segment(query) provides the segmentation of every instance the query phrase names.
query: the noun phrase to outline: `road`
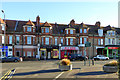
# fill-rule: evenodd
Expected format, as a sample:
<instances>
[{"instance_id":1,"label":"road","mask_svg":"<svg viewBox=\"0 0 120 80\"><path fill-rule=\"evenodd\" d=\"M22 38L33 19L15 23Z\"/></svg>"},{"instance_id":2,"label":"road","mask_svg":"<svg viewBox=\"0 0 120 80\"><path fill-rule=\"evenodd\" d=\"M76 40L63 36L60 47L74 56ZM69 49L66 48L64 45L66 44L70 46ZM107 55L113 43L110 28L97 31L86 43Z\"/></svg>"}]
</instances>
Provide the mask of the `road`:
<instances>
[{"instance_id":1,"label":"road","mask_svg":"<svg viewBox=\"0 0 120 80\"><path fill-rule=\"evenodd\" d=\"M26 61L15 63L2 63L2 74L4 75L7 71L11 69L15 69L16 71L14 75L13 74L13 79L17 79L17 80L21 79L22 80L21 78L24 78L30 80L27 78L38 79L47 79L56 80L66 78L66 79L69 78L75 78L73 79L82 78L118 78L118 74L116 73L107 73L103 72L102 67L104 64L109 62L111 60L103 61L95 61L95 65L90 65L89 67L89 61L86 62L86 66L84 66L84 61L73 61L71 62L73 66L73 70L71 71L60 71L58 67L59 60L42 60L40 61Z\"/></svg>"}]
</instances>

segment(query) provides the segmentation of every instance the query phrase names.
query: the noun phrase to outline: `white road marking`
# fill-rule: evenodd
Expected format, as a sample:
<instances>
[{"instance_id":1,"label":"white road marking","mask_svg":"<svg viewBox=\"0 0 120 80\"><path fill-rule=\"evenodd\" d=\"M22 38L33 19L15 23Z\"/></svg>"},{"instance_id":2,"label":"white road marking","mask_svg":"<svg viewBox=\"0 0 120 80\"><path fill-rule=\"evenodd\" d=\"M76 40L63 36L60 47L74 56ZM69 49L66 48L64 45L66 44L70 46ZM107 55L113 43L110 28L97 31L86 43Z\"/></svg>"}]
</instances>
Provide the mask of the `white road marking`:
<instances>
[{"instance_id":1,"label":"white road marking","mask_svg":"<svg viewBox=\"0 0 120 80\"><path fill-rule=\"evenodd\" d=\"M64 72L61 72L60 74L55 77L56 78L52 80L55 80L61 76Z\"/></svg>"}]
</instances>

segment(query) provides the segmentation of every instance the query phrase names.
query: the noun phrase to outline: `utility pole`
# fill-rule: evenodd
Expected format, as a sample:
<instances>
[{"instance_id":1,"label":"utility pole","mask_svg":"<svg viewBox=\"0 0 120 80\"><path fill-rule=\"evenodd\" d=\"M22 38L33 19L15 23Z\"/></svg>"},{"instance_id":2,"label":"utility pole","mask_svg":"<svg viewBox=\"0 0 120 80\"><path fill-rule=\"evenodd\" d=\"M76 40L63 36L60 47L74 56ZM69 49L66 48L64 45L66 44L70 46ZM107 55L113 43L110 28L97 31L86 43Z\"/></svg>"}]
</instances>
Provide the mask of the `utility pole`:
<instances>
[{"instance_id":1,"label":"utility pole","mask_svg":"<svg viewBox=\"0 0 120 80\"><path fill-rule=\"evenodd\" d=\"M3 46L4 50L4 57L6 53L5 46L5 37L6 25L5 14L4 10L1 10L4 15L4 48Z\"/></svg>"}]
</instances>

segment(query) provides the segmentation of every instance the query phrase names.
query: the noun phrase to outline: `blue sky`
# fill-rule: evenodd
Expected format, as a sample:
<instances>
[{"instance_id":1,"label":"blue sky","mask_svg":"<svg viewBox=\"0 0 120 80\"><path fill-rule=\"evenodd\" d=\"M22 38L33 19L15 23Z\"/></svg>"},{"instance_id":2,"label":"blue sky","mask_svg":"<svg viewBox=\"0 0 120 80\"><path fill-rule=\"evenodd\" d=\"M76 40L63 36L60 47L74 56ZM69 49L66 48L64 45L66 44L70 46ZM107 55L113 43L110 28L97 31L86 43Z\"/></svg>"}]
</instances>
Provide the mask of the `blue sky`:
<instances>
[{"instance_id":1,"label":"blue sky","mask_svg":"<svg viewBox=\"0 0 120 80\"><path fill-rule=\"evenodd\" d=\"M117 28L118 24L118 3L116 2L3 2L2 4L2 8L5 12L6 16L6 19L17 20L24 20L26 21L30 19L30 20L34 21L36 20L36 16L39 15L41 19L41 23L42 22L48 21L50 23L54 23L56 22L60 24L69 24L70 20L74 19L76 23L80 23L82 22L86 24L95 24L96 21L100 21L102 26L108 26L106 25L116 26ZM1 17L3 18L3 14Z\"/></svg>"}]
</instances>

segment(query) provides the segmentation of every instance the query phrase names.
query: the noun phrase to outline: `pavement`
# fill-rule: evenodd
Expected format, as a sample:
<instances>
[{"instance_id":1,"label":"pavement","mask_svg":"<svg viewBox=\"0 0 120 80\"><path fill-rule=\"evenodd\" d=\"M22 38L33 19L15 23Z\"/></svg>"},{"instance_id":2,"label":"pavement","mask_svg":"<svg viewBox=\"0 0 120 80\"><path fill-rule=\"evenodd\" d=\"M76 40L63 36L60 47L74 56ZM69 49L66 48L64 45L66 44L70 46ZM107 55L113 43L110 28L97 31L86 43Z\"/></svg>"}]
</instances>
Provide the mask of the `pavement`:
<instances>
[{"instance_id":1,"label":"pavement","mask_svg":"<svg viewBox=\"0 0 120 80\"><path fill-rule=\"evenodd\" d=\"M95 65L90 65L89 67L89 61L86 62L86 66L84 66L84 61L73 61L71 62L73 66L73 70L69 71L60 71L58 67L58 64L59 60L43 60L41 61L25 61L17 63L2 63L2 71L3 75L9 70L14 68L16 71L12 77L12 79L10 80L24 80L22 79L28 80L26 79L31 80L35 80L39 79L37 80L43 79L41 80L45 79L47 80L49 79L53 80L66 79L73 79L71 80L75 79L86 80L90 79L95 80L103 79L106 80L104 79L113 80L117 80L118 76L118 73L108 73L104 72L102 68L104 64L109 62L110 61L112 60L102 61L95 61Z\"/></svg>"}]
</instances>

